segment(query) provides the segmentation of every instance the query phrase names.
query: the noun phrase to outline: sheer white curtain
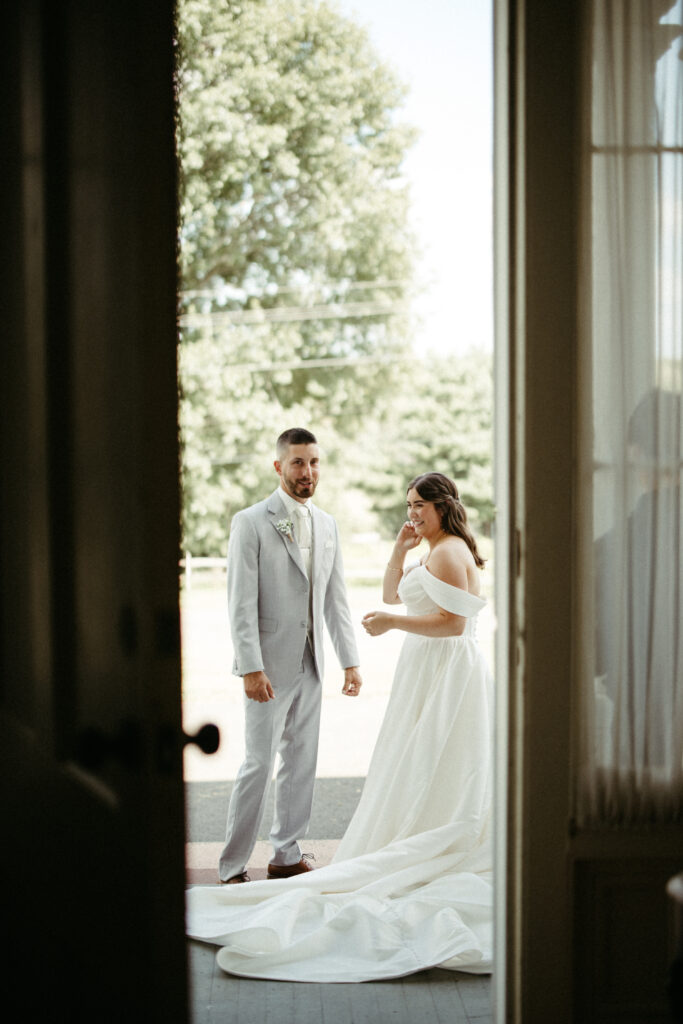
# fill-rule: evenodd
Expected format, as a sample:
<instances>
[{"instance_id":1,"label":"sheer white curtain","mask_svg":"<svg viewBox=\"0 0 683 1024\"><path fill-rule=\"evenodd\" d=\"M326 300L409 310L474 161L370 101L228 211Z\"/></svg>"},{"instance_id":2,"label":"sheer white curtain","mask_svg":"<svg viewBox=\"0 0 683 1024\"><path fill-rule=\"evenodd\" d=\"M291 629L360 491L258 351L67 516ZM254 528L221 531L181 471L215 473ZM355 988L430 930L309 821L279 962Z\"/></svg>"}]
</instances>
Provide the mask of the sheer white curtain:
<instances>
[{"instance_id":1,"label":"sheer white curtain","mask_svg":"<svg viewBox=\"0 0 683 1024\"><path fill-rule=\"evenodd\" d=\"M584 177L583 265L584 324L581 368L582 420L579 534L583 553L580 587L584 643L580 656L578 711L580 740L576 779L576 814L580 826L675 820L683 817L683 516L681 507L683 307L683 64L681 44L683 0L593 0Z\"/></svg>"}]
</instances>

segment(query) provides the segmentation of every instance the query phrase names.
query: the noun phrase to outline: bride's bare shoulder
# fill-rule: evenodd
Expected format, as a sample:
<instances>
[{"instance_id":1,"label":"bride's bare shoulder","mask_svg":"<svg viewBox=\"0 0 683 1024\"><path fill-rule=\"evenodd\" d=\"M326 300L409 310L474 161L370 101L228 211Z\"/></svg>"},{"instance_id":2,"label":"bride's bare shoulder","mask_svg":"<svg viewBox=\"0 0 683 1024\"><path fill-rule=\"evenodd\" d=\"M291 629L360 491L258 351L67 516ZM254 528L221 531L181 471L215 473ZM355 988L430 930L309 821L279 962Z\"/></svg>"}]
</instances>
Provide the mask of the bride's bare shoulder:
<instances>
[{"instance_id":1,"label":"bride's bare shoulder","mask_svg":"<svg viewBox=\"0 0 683 1024\"><path fill-rule=\"evenodd\" d=\"M429 572L436 577L453 586L466 590L468 589L467 580L467 566L465 557L458 545L453 543L457 538L449 539L435 546L425 564Z\"/></svg>"},{"instance_id":2,"label":"bride's bare shoulder","mask_svg":"<svg viewBox=\"0 0 683 1024\"><path fill-rule=\"evenodd\" d=\"M428 562L428 570L438 578L451 585L474 594L479 594L479 574L471 552L466 542L458 537L451 537L438 545L430 555Z\"/></svg>"}]
</instances>

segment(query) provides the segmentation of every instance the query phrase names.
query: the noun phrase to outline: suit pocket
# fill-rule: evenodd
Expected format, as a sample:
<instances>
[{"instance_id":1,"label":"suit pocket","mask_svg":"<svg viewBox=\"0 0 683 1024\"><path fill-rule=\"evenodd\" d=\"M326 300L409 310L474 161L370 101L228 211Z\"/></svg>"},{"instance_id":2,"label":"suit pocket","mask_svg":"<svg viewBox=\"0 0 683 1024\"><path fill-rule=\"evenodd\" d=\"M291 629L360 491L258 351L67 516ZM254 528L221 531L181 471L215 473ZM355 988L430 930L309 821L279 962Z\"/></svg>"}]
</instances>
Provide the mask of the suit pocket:
<instances>
[{"instance_id":1,"label":"suit pocket","mask_svg":"<svg viewBox=\"0 0 683 1024\"><path fill-rule=\"evenodd\" d=\"M322 571L328 576L333 566L336 550L336 545L333 539L327 539L324 544L322 553L321 564Z\"/></svg>"},{"instance_id":2,"label":"suit pocket","mask_svg":"<svg viewBox=\"0 0 683 1024\"><path fill-rule=\"evenodd\" d=\"M278 620L271 618L259 618L259 632L273 633L277 631L278 627Z\"/></svg>"}]
</instances>

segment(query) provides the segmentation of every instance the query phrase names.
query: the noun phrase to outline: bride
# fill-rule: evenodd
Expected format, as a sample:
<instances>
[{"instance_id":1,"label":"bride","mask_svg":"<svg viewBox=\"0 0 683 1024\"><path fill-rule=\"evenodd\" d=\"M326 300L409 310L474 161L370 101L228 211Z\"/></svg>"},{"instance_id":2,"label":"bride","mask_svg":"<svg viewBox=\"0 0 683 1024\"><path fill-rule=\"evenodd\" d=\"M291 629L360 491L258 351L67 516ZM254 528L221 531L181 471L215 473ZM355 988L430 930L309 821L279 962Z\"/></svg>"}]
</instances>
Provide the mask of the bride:
<instances>
[{"instance_id":1,"label":"bride","mask_svg":"<svg viewBox=\"0 0 683 1024\"><path fill-rule=\"evenodd\" d=\"M221 969L241 976L316 982L352 982L396 977L435 966L476 973L491 971L492 915L491 811L493 702L491 678L475 637L476 615L485 603L479 595L479 570L484 565L455 484L441 473L428 473L415 478L407 487L408 520L400 530L384 575L383 598L386 605L406 604L407 615L374 610L363 617L363 626L372 637L396 628L406 632L386 712L359 805L330 865L292 878L219 888L197 887L187 893L188 935L221 946L216 958ZM425 539L429 550L418 564L404 566L407 554Z\"/></svg>"}]
</instances>

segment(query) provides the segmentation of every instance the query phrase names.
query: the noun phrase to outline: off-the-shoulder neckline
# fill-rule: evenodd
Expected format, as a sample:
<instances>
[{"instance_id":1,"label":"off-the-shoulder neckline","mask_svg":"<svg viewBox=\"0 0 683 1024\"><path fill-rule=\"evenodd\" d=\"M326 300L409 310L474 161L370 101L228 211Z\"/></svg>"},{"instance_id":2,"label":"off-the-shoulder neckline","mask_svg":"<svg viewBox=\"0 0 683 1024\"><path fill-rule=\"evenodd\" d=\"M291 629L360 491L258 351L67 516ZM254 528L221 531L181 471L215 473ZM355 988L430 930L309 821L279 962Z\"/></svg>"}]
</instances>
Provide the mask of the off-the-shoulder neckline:
<instances>
[{"instance_id":1,"label":"off-the-shoulder neckline","mask_svg":"<svg viewBox=\"0 0 683 1024\"><path fill-rule=\"evenodd\" d=\"M427 565L420 562L416 565L411 567L410 571L421 568L425 570L432 579L459 592L477 600L484 601L486 600L479 595L446 582L438 577L429 570Z\"/></svg>"}]
</instances>

